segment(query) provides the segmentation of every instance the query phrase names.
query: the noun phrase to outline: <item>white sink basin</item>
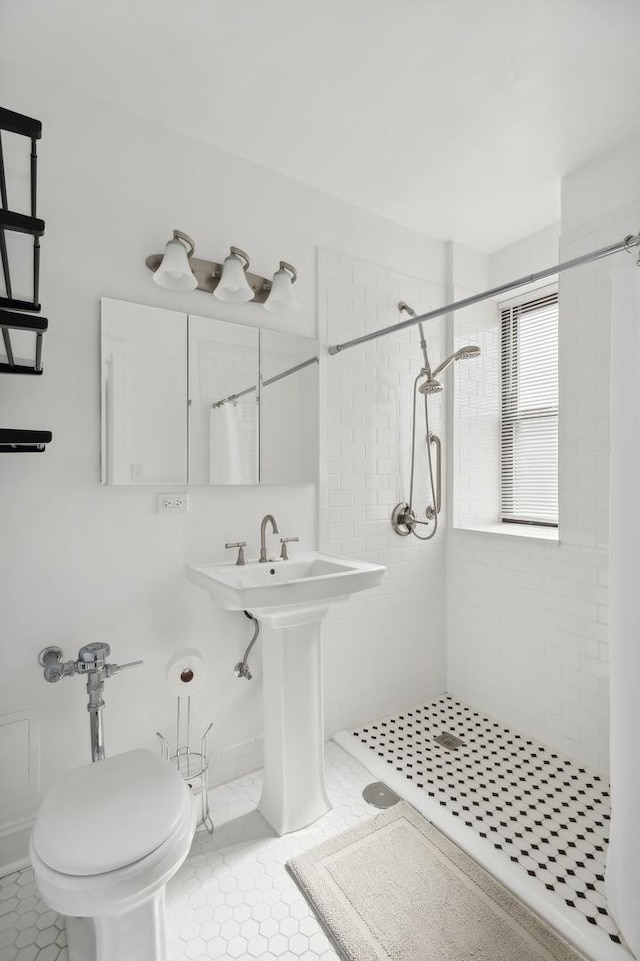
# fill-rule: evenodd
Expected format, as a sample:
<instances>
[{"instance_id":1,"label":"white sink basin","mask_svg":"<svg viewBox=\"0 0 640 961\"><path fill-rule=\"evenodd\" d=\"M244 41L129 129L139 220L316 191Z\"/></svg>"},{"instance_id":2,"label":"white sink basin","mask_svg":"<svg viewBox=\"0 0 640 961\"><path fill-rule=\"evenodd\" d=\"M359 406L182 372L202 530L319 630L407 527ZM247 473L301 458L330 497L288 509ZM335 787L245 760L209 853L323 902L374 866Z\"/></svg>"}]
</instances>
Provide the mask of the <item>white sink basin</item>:
<instances>
[{"instance_id":1,"label":"white sink basin","mask_svg":"<svg viewBox=\"0 0 640 961\"><path fill-rule=\"evenodd\" d=\"M381 583L385 570L382 566L316 552L298 554L294 559L261 563L254 561L242 566L234 564L187 566L187 574L192 583L207 590L220 607L227 610L247 610L257 616L264 616L289 609L327 607L339 600L346 600L352 593L374 587Z\"/></svg>"}]
</instances>

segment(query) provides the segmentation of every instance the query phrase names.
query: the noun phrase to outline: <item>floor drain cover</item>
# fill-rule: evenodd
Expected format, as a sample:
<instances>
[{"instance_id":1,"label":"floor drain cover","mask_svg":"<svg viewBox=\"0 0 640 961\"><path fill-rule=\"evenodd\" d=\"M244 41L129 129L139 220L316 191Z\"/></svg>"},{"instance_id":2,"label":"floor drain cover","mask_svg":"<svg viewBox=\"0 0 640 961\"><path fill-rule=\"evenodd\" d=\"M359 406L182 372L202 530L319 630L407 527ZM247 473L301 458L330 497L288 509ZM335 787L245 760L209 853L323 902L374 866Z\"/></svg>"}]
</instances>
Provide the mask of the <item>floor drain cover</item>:
<instances>
[{"instance_id":1,"label":"floor drain cover","mask_svg":"<svg viewBox=\"0 0 640 961\"><path fill-rule=\"evenodd\" d=\"M376 807L384 809L388 808L396 804L401 799L398 795L386 785L382 782L374 782L367 785L362 792L362 796L366 802Z\"/></svg>"},{"instance_id":2,"label":"floor drain cover","mask_svg":"<svg viewBox=\"0 0 640 961\"><path fill-rule=\"evenodd\" d=\"M462 740L454 735L449 733L444 733L434 738L434 741L447 749L454 750L464 744Z\"/></svg>"}]
</instances>

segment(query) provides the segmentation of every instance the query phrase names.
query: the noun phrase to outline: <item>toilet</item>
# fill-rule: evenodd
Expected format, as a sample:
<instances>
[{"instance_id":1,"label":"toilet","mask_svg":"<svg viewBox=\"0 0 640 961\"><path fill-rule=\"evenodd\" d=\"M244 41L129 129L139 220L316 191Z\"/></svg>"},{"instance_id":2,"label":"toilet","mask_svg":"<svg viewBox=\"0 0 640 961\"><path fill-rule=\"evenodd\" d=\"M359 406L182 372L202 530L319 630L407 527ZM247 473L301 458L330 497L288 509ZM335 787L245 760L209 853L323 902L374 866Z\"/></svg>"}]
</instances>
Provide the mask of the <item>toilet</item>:
<instances>
[{"instance_id":1,"label":"toilet","mask_svg":"<svg viewBox=\"0 0 640 961\"><path fill-rule=\"evenodd\" d=\"M138 749L67 772L53 785L44 798L31 836L30 855L36 883L44 901L66 919L69 961L165 961L165 889L168 881L177 871L188 854L195 831L196 814L188 787L173 766L147 749Z\"/></svg>"}]
</instances>

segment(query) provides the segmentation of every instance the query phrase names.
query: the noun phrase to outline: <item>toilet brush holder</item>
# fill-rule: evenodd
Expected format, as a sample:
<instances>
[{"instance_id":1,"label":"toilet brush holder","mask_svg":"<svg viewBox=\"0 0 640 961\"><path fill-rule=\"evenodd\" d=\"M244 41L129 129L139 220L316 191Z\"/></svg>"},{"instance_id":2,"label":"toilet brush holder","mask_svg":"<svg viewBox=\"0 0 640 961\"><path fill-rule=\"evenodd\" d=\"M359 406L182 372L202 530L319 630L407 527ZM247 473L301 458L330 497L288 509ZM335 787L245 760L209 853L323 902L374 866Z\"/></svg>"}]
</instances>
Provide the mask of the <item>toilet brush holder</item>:
<instances>
[{"instance_id":1,"label":"toilet brush holder","mask_svg":"<svg viewBox=\"0 0 640 961\"><path fill-rule=\"evenodd\" d=\"M209 765L208 748L208 736L214 723L210 723L201 738L199 751L192 750L190 746L190 730L191 696L177 698L176 721L176 750L174 754L171 753L168 739L159 732L156 732L162 748L162 757L176 768L194 794L200 794L200 818L197 825L203 824L209 833L213 833L213 825L210 814L208 791L208 769ZM183 744L183 730L186 731Z\"/></svg>"}]
</instances>

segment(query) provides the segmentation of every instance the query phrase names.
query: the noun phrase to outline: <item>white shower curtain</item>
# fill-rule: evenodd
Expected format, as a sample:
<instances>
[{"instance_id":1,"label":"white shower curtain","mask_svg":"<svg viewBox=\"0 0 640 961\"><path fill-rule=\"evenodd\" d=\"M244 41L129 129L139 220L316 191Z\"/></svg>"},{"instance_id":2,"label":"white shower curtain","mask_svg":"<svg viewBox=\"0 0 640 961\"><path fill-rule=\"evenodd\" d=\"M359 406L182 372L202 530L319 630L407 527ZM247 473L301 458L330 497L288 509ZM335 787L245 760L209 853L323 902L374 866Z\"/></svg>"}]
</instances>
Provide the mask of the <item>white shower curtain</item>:
<instances>
[{"instance_id":1,"label":"white shower curtain","mask_svg":"<svg viewBox=\"0 0 640 961\"><path fill-rule=\"evenodd\" d=\"M213 485L238 484L250 484L246 462L243 440L241 407L230 402L217 407L212 407L210 411L209 438L209 483Z\"/></svg>"}]
</instances>

